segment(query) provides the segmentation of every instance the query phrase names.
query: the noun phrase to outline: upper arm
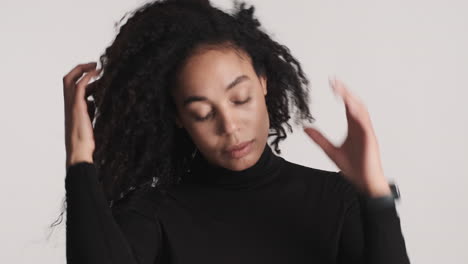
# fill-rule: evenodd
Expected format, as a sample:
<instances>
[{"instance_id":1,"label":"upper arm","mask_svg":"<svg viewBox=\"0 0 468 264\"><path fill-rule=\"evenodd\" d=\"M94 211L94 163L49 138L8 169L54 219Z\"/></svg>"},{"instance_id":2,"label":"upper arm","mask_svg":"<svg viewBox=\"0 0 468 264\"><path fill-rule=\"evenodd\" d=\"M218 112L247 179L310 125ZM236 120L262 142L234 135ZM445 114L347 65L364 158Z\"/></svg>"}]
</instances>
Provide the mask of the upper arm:
<instances>
[{"instance_id":1,"label":"upper arm","mask_svg":"<svg viewBox=\"0 0 468 264\"><path fill-rule=\"evenodd\" d=\"M109 208L103 191L98 182L98 172L92 163L82 162L68 167L65 180L66 196L67 205L66 210L67 215L66 224L66 253L67 263L74 263L103 264L107 263L118 264L139 264L154 263L155 259L161 252L161 231L156 212L156 207L147 199L140 199L139 192L135 192L113 208Z\"/></svg>"},{"instance_id":2,"label":"upper arm","mask_svg":"<svg viewBox=\"0 0 468 264\"><path fill-rule=\"evenodd\" d=\"M122 207L124 208L118 207L113 208L112 213L123 234L128 242L130 248L138 263L145 264L154 263L157 257L161 252L162 245L161 228L160 224L155 214L144 213L132 207Z\"/></svg>"},{"instance_id":3,"label":"upper arm","mask_svg":"<svg viewBox=\"0 0 468 264\"><path fill-rule=\"evenodd\" d=\"M364 229L362 215L362 210L357 191L351 183L338 172L333 174L335 182L336 189L339 193L343 207L343 218L339 240L338 248L337 263L361 264L365 263L365 244Z\"/></svg>"}]
</instances>

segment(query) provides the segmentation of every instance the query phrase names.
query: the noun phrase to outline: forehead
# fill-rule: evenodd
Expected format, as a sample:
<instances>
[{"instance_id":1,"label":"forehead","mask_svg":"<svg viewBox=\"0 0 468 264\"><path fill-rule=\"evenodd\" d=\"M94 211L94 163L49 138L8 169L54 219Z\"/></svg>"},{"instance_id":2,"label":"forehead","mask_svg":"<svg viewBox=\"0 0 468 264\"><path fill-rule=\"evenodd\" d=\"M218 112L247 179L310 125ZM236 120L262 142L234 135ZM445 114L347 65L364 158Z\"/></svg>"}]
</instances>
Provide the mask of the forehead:
<instances>
[{"instance_id":1,"label":"forehead","mask_svg":"<svg viewBox=\"0 0 468 264\"><path fill-rule=\"evenodd\" d=\"M253 69L250 58L245 52L232 48L199 48L189 57L181 68L178 75L178 92L182 95L195 92L208 93L215 89L224 90L233 80L239 76L244 75L251 77L253 73Z\"/></svg>"}]
</instances>

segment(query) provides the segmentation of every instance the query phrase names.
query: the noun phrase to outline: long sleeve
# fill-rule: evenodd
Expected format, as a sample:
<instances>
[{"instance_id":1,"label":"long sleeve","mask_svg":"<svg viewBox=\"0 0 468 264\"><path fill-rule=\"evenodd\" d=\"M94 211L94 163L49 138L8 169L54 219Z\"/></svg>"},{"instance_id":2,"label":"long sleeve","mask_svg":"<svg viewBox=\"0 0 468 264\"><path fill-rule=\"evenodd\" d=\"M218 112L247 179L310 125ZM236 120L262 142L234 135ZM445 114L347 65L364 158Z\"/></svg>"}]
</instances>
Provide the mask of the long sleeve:
<instances>
[{"instance_id":1,"label":"long sleeve","mask_svg":"<svg viewBox=\"0 0 468 264\"><path fill-rule=\"evenodd\" d=\"M402 233L399 216L397 212L395 203L379 207L369 207L365 201L369 199L375 199L359 193L351 187L349 187L346 196L348 200L345 202L347 209L345 215L340 241L338 259L338 263L373 264L396 264L409 264L410 262L406 249L405 241Z\"/></svg>"},{"instance_id":2,"label":"long sleeve","mask_svg":"<svg viewBox=\"0 0 468 264\"><path fill-rule=\"evenodd\" d=\"M98 183L97 172L94 164L86 162L81 162L68 167L65 182L67 206L66 231L66 255L67 263L105 264L109 263L118 264L145 264L154 263L159 255L161 246L161 229L156 216L131 206L123 206L112 209L108 206L103 192Z\"/></svg>"}]
</instances>

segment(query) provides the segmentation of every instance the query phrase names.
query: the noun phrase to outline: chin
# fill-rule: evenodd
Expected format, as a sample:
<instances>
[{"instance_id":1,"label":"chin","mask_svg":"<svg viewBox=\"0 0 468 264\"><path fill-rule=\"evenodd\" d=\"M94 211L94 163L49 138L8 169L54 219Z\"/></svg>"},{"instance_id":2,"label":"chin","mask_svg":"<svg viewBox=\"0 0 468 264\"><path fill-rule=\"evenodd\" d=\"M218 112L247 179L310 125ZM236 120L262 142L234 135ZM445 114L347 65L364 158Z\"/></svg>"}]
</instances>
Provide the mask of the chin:
<instances>
[{"instance_id":1,"label":"chin","mask_svg":"<svg viewBox=\"0 0 468 264\"><path fill-rule=\"evenodd\" d=\"M252 150L247 154L241 158L237 159L229 159L232 166L231 170L241 171L253 166L259 157L258 151L254 142L253 142L252 146Z\"/></svg>"}]
</instances>

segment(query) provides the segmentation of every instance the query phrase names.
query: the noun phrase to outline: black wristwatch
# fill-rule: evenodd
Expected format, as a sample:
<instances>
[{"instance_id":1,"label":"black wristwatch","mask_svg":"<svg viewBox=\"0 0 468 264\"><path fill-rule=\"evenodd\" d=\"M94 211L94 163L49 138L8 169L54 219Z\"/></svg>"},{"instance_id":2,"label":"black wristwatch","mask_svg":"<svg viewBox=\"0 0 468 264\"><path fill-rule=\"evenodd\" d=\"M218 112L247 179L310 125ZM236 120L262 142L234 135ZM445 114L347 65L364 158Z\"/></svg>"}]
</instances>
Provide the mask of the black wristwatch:
<instances>
[{"instance_id":1,"label":"black wristwatch","mask_svg":"<svg viewBox=\"0 0 468 264\"><path fill-rule=\"evenodd\" d=\"M383 196L375 197L371 197L363 195L361 196L361 200L363 204L367 209L372 209L370 210L377 209L386 208L388 207L395 206L395 201L400 199L400 192L398 186L394 183L393 182L389 184L391 190L391 194Z\"/></svg>"}]
</instances>

